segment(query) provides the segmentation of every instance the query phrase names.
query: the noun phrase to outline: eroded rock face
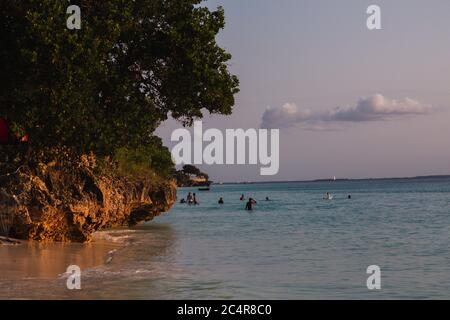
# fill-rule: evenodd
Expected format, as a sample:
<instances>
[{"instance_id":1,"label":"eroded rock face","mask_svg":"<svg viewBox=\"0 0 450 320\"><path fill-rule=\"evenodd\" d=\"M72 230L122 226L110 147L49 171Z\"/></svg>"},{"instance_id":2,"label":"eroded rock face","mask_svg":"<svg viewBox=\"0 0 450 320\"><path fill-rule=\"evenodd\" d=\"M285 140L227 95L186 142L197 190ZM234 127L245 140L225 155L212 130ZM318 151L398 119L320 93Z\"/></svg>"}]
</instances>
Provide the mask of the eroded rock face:
<instances>
[{"instance_id":1,"label":"eroded rock face","mask_svg":"<svg viewBox=\"0 0 450 320\"><path fill-rule=\"evenodd\" d=\"M30 151L27 147L0 146L0 187L10 198L15 198L18 207L8 236L20 239L85 242L90 241L93 233L98 230L122 226L132 226L144 221L152 220L156 216L169 210L176 199L176 186L175 181L155 182L156 178L148 177L133 179L96 173L96 159L92 156L75 156L66 150L60 149L44 154ZM6 177L5 173L12 173Z\"/></svg>"}]
</instances>

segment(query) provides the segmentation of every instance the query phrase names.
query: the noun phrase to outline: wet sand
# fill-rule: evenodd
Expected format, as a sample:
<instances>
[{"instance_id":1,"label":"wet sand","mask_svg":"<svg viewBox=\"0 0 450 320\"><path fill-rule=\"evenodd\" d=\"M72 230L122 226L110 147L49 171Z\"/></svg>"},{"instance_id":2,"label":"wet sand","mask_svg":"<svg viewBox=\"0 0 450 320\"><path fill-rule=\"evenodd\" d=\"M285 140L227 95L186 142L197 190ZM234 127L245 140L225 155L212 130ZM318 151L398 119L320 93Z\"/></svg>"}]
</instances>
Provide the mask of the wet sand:
<instances>
[{"instance_id":1,"label":"wet sand","mask_svg":"<svg viewBox=\"0 0 450 320\"><path fill-rule=\"evenodd\" d=\"M105 264L113 251L120 248L120 244L106 240L103 236L99 236L94 242L86 244L72 243L41 243L29 241L22 241L18 244L8 244L3 241L3 245L0 245L0 280L39 279L52 279L66 272L67 268L71 265L77 265L84 270Z\"/></svg>"},{"instance_id":2,"label":"wet sand","mask_svg":"<svg viewBox=\"0 0 450 320\"><path fill-rule=\"evenodd\" d=\"M167 278L173 279L179 271L171 268L173 262L172 258L176 256L174 250L175 236L173 230L167 225L152 224L139 226L131 229L116 229L94 234L94 242L87 244L75 244L23 242L19 245L0 246L0 299L40 299L134 299L166 297L172 293L162 284ZM68 290L67 285L67 267L71 265L78 265L82 271L81 282L81 290ZM170 257L169 262L160 257Z\"/></svg>"}]
</instances>

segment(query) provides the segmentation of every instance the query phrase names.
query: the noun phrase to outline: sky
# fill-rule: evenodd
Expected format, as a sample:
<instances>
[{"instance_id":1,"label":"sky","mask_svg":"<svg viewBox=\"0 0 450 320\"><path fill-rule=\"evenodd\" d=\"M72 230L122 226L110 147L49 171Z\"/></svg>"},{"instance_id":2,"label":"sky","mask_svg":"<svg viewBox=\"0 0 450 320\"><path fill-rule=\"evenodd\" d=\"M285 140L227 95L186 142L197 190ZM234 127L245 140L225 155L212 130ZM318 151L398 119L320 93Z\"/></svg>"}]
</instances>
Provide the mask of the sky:
<instances>
[{"instance_id":1,"label":"sky","mask_svg":"<svg viewBox=\"0 0 450 320\"><path fill-rule=\"evenodd\" d=\"M275 0L212 0L204 2L210 9L221 5L225 8L226 26L218 36L218 43L231 53L230 70L240 78L240 89L232 116L206 115L203 120L204 129L280 128L280 166L278 174L273 176L260 176L260 165L203 165L199 167L210 175L212 180L224 182L305 180L331 178L362 178L403 177L450 174L450 1L446 0L384 0ZM377 4L381 9L382 30L369 30L366 25L368 6ZM172 131L182 126L174 120L167 120L156 132L170 149L177 143L170 141Z\"/></svg>"}]
</instances>

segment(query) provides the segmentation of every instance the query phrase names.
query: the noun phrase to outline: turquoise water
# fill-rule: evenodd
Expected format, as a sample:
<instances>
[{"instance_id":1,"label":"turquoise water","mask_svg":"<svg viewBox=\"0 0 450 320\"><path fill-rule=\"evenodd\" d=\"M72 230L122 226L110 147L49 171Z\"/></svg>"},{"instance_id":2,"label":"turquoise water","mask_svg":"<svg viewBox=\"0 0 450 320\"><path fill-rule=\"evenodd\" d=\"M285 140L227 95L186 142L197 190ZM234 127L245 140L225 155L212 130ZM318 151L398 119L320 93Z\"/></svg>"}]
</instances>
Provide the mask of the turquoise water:
<instances>
[{"instance_id":1,"label":"turquoise water","mask_svg":"<svg viewBox=\"0 0 450 320\"><path fill-rule=\"evenodd\" d=\"M112 260L109 264L92 268L83 272L83 291L74 293L61 288L63 279L37 280L31 286L15 281L16 297L50 297L152 299L243 299L409 299L450 298L450 179L444 178L433 179L345 181L332 182L214 185L210 192L199 192L195 189L179 189L179 197L185 197L188 191L196 192L201 204L197 206L178 204L168 213L143 226L130 230L121 230L108 234L126 240L126 246L114 253ZM372 264L381 267L381 291L369 291L366 285L366 268ZM239 198L242 193L259 201L253 212L247 212ZM330 191L334 196L334 201L323 201L323 194ZM33 293L22 294L27 286L33 287ZM224 197L225 205L216 204L219 197ZM263 201L267 195L274 201ZM353 199L346 199L349 193Z\"/></svg>"},{"instance_id":2,"label":"turquoise water","mask_svg":"<svg viewBox=\"0 0 450 320\"><path fill-rule=\"evenodd\" d=\"M423 180L380 180L364 181L231 185L214 186L210 193L198 193L202 205L196 208L177 204L170 214L157 222L171 224L179 238L177 263L193 270L192 281L197 284L199 290L191 293L193 297L272 298L450 298L450 252L449 248L450 214L450 179L427 179ZM379 265L382 273L382 290L378 292L368 291L366 284L367 276L366 271L369 265ZM238 200L241 193L259 200L253 213L243 211L244 204ZM330 192L335 196L333 201L322 201L325 192ZM216 205L219 196L224 196L225 206ZM180 197L191 190L179 190ZM274 201L263 201L267 195ZM207 291L208 283L215 284ZM352 200L347 199L348 194L352 194Z\"/></svg>"}]
</instances>

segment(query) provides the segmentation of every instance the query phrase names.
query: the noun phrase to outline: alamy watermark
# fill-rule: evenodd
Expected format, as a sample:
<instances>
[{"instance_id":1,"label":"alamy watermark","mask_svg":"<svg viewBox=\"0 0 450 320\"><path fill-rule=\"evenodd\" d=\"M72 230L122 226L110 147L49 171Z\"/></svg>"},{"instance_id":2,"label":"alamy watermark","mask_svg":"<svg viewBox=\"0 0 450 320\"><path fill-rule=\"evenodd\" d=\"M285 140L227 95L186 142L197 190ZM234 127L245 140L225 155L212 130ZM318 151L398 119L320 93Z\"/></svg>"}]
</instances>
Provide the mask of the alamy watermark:
<instances>
[{"instance_id":1,"label":"alamy watermark","mask_svg":"<svg viewBox=\"0 0 450 320\"><path fill-rule=\"evenodd\" d=\"M75 5L71 5L67 8L66 13L70 15L66 21L66 25L69 30L80 30L81 28L81 10L79 6Z\"/></svg>"},{"instance_id":2,"label":"alamy watermark","mask_svg":"<svg viewBox=\"0 0 450 320\"><path fill-rule=\"evenodd\" d=\"M370 290L381 290L381 270L379 266L375 265L372 265L367 268L367 274L371 275L367 278L367 288Z\"/></svg>"},{"instance_id":3,"label":"alamy watermark","mask_svg":"<svg viewBox=\"0 0 450 320\"><path fill-rule=\"evenodd\" d=\"M366 11L369 16L366 23L369 30L380 30L382 29L381 22L381 10L380 6L376 5L370 5L367 9L367 11Z\"/></svg>"},{"instance_id":4,"label":"alamy watermark","mask_svg":"<svg viewBox=\"0 0 450 320\"><path fill-rule=\"evenodd\" d=\"M261 165L260 174L264 176L276 175L279 171L279 129L226 129L224 134L220 129L209 129L203 132L203 125L201 121L195 121L193 128L193 138L190 131L184 128L180 128L173 131L171 137L171 142L179 142L172 148L172 157L177 165L187 164L228 165ZM203 142L209 142L204 148ZM270 143L270 153L269 150L269 141Z\"/></svg>"},{"instance_id":5,"label":"alamy watermark","mask_svg":"<svg viewBox=\"0 0 450 320\"><path fill-rule=\"evenodd\" d=\"M381 23L381 10L380 6L376 5L371 5L367 8L366 12L369 16L366 22L367 28L370 30L382 30ZM67 8L66 13L71 15L67 18L66 25L69 30L81 30L81 10L79 6L75 5L71 5Z\"/></svg>"},{"instance_id":6,"label":"alamy watermark","mask_svg":"<svg viewBox=\"0 0 450 320\"><path fill-rule=\"evenodd\" d=\"M68 274L68 279L67 277L66 283L67 289L72 290L81 290L81 268L76 265L72 265L67 268L66 274Z\"/></svg>"}]
</instances>

